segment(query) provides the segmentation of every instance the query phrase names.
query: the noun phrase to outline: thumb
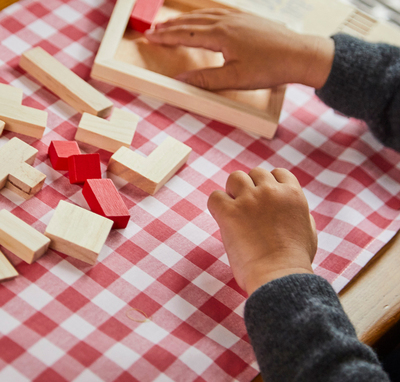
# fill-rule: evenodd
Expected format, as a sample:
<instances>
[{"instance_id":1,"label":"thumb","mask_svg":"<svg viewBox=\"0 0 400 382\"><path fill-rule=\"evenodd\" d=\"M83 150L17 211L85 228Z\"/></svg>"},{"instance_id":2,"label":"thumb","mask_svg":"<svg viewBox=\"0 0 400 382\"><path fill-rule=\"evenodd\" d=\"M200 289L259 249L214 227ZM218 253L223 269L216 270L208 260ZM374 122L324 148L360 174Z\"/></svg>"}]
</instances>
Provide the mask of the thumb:
<instances>
[{"instance_id":1,"label":"thumb","mask_svg":"<svg viewBox=\"0 0 400 382\"><path fill-rule=\"evenodd\" d=\"M176 79L185 83L205 89L210 90L216 90L237 89L241 86L238 82L238 75L236 66L237 65L233 62L223 65L225 66L214 68L208 68L199 70L195 70L182 73L177 76Z\"/></svg>"}]
</instances>

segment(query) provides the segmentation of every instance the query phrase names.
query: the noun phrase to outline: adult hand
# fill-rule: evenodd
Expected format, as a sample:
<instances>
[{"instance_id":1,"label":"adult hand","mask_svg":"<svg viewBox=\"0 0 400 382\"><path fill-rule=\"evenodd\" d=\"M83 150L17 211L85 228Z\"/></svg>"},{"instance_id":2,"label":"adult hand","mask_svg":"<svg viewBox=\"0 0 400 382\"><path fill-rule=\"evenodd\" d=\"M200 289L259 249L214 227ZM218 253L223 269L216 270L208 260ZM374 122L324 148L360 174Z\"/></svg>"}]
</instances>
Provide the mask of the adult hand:
<instances>
[{"instance_id":1,"label":"adult hand","mask_svg":"<svg viewBox=\"0 0 400 382\"><path fill-rule=\"evenodd\" d=\"M181 45L192 47L201 47L217 52L222 52L225 60L224 66L219 68L209 68L182 73L177 78L192 85L211 90L236 89L254 89L267 88L288 83L300 83L317 88L322 87L328 77L332 64L334 52L334 44L332 39L298 34L281 25L267 19L245 13L221 9L210 9L186 13L175 19L156 25L155 29L148 30L145 35L150 42L174 46Z\"/></svg>"},{"instance_id":2,"label":"adult hand","mask_svg":"<svg viewBox=\"0 0 400 382\"><path fill-rule=\"evenodd\" d=\"M208 202L209 210L219 226L222 238L233 273L238 285L250 295L258 288L271 280L295 273L313 273L311 264L317 250L317 237L314 220L309 212L308 204L300 185L294 175L285 169L276 169L270 172L260 168L254 168L248 175L241 171L232 172L227 181L226 192L214 191L210 196Z\"/></svg>"}]
</instances>

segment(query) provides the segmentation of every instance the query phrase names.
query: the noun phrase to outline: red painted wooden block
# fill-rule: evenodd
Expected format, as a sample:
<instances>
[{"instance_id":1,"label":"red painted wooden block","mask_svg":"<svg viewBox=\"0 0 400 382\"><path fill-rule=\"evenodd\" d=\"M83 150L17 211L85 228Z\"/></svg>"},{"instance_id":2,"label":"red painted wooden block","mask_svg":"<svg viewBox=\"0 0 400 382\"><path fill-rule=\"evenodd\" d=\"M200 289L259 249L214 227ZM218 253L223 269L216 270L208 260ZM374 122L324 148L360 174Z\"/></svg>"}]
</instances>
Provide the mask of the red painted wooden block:
<instances>
[{"instance_id":1,"label":"red painted wooden block","mask_svg":"<svg viewBox=\"0 0 400 382\"><path fill-rule=\"evenodd\" d=\"M150 29L151 26L159 9L160 9L163 4L164 0L137 0L135 4L129 21L131 28L140 32L143 33L148 29Z\"/></svg>"},{"instance_id":2,"label":"red painted wooden block","mask_svg":"<svg viewBox=\"0 0 400 382\"><path fill-rule=\"evenodd\" d=\"M101 177L100 156L97 152L93 154L85 154L73 155L68 158L68 162L69 178L71 184L80 183L84 183L88 179L100 179Z\"/></svg>"},{"instance_id":3,"label":"red painted wooden block","mask_svg":"<svg viewBox=\"0 0 400 382\"><path fill-rule=\"evenodd\" d=\"M68 171L68 157L72 155L76 155L81 153L78 145L76 141L52 141L49 147L48 152L49 157L52 165L55 170L63 170Z\"/></svg>"},{"instance_id":4,"label":"red painted wooden block","mask_svg":"<svg viewBox=\"0 0 400 382\"><path fill-rule=\"evenodd\" d=\"M125 228L129 222L130 216L129 212L122 198L111 179L88 179L84 184L82 192L91 210L96 213L109 219L114 221L113 228Z\"/></svg>"}]
</instances>

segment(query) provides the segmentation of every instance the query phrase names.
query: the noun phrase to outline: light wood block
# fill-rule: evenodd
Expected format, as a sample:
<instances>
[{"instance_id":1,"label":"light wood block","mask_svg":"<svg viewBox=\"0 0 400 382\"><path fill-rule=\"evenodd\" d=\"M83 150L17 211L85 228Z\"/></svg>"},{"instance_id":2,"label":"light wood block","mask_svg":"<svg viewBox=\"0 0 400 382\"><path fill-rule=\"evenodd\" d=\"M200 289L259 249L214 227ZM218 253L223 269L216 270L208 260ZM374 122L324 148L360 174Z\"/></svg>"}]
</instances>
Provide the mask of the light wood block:
<instances>
[{"instance_id":1,"label":"light wood block","mask_svg":"<svg viewBox=\"0 0 400 382\"><path fill-rule=\"evenodd\" d=\"M192 149L188 146L171 137L169 137L146 158L125 147L121 147L110 159L108 166L108 171L124 179L138 187L149 194L154 195L186 162Z\"/></svg>"},{"instance_id":2,"label":"light wood block","mask_svg":"<svg viewBox=\"0 0 400 382\"><path fill-rule=\"evenodd\" d=\"M29 199L39 191L40 191L47 176L31 166L35 160L38 150L27 144L18 138L14 137L6 144L0 148L0 190L5 186L26 199Z\"/></svg>"},{"instance_id":3,"label":"light wood block","mask_svg":"<svg viewBox=\"0 0 400 382\"><path fill-rule=\"evenodd\" d=\"M13 104L21 104L23 99L23 90L9 85L0 83L0 103Z\"/></svg>"},{"instance_id":4,"label":"light wood block","mask_svg":"<svg viewBox=\"0 0 400 382\"><path fill-rule=\"evenodd\" d=\"M22 99L22 90L5 84L0 84L0 120L4 121L5 123L4 129L14 132L38 138L42 137L46 127L48 113L42 110L37 109L21 105Z\"/></svg>"},{"instance_id":5,"label":"light wood block","mask_svg":"<svg viewBox=\"0 0 400 382\"><path fill-rule=\"evenodd\" d=\"M0 211L0 244L29 264L33 263L45 253L49 247L50 241L47 237L8 211L4 209Z\"/></svg>"},{"instance_id":6,"label":"light wood block","mask_svg":"<svg viewBox=\"0 0 400 382\"><path fill-rule=\"evenodd\" d=\"M113 221L85 209L64 201L60 201L51 220L45 231L45 235L51 239L50 248L93 265L95 263L113 225Z\"/></svg>"},{"instance_id":7,"label":"light wood block","mask_svg":"<svg viewBox=\"0 0 400 382\"><path fill-rule=\"evenodd\" d=\"M150 28L155 18L157 13L163 4L164 0L137 0L133 9L130 19L129 23L131 27L141 33L143 33Z\"/></svg>"},{"instance_id":8,"label":"light wood block","mask_svg":"<svg viewBox=\"0 0 400 382\"><path fill-rule=\"evenodd\" d=\"M130 147L140 117L133 113L119 109L114 108L110 121L97 117L87 113L83 113L75 137L76 140L95 146L110 152L116 152L121 146Z\"/></svg>"},{"instance_id":9,"label":"light wood block","mask_svg":"<svg viewBox=\"0 0 400 382\"><path fill-rule=\"evenodd\" d=\"M111 179L89 179L85 182L82 193L92 211L113 221L114 224L112 228L118 229L127 227L130 217L129 211L120 194Z\"/></svg>"},{"instance_id":10,"label":"light wood block","mask_svg":"<svg viewBox=\"0 0 400 382\"><path fill-rule=\"evenodd\" d=\"M2 134L5 126L5 122L0 120L0 137Z\"/></svg>"},{"instance_id":11,"label":"light wood block","mask_svg":"<svg viewBox=\"0 0 400 382\"><path fill-rule=\"evenodd\" d=\"M18 272L16 270L3 253L0 250L0 282L9 280L14 278L18 276Z\"/></svg>"},{"instance_id":12,"label":"light wood block","mask_svg":"<svg viewBox=\"0 0 400 382\"><path fill-rule=\"evenodd\" d=\"M111 101L85 81L50 55L40 47L36 47L22 54L19 64L25 70L33 77L71 106L81 113L85 112L103 117L108 116L111 111L113 105Z\"/></svg>"}]
</instances>

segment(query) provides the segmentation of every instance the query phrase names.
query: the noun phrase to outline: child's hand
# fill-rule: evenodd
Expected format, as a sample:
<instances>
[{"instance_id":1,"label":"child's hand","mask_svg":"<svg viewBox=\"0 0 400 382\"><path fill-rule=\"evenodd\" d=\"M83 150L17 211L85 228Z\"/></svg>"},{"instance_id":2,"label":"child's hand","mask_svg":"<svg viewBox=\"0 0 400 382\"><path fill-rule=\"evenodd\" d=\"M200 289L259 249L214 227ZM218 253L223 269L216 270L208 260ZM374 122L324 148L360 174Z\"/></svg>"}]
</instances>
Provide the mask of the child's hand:
<instances>
[{"instance_id":1,"label":"child's hand","mask_svg":"<svg viewBox=\"0 0 400 382\"><path fill-rule=\"evenodd\" d=\"M216 191L211 194L208 203L208 207L219 226L224 244L234 276L239 286L250 295L258 288L271 280L295 273L313 273L311 264L317 250L317 237L314 220L310 214L305 196L295 176L285 169L276 169L270 172L260 168L254 168L248 175L241 171L234 172L229 176L226 186L226 193L222 191Z\"/></svg>"},{"instance_id":2,"label":"child's hand","mask_svg":"<svg viewBox=\"0 0 400 382\"><path fill-rule=\"evenodd\" d=\"M222 68L210 68L183 73L177 77L180 81L211 90L234 89L254 89L267 88L288 83L301 83L318 89L324 85L331 69L334 53L334 43L331 39L295 33L283 26L271 21L250 14L220 9L211 9L186 13L177 18L161 24L157 24L155 29L146 31L146 36L151 42L169 45L181 45L193 47L201 47L218 52L222 52L226 62Z\"/></svg>"}]
</instances>

